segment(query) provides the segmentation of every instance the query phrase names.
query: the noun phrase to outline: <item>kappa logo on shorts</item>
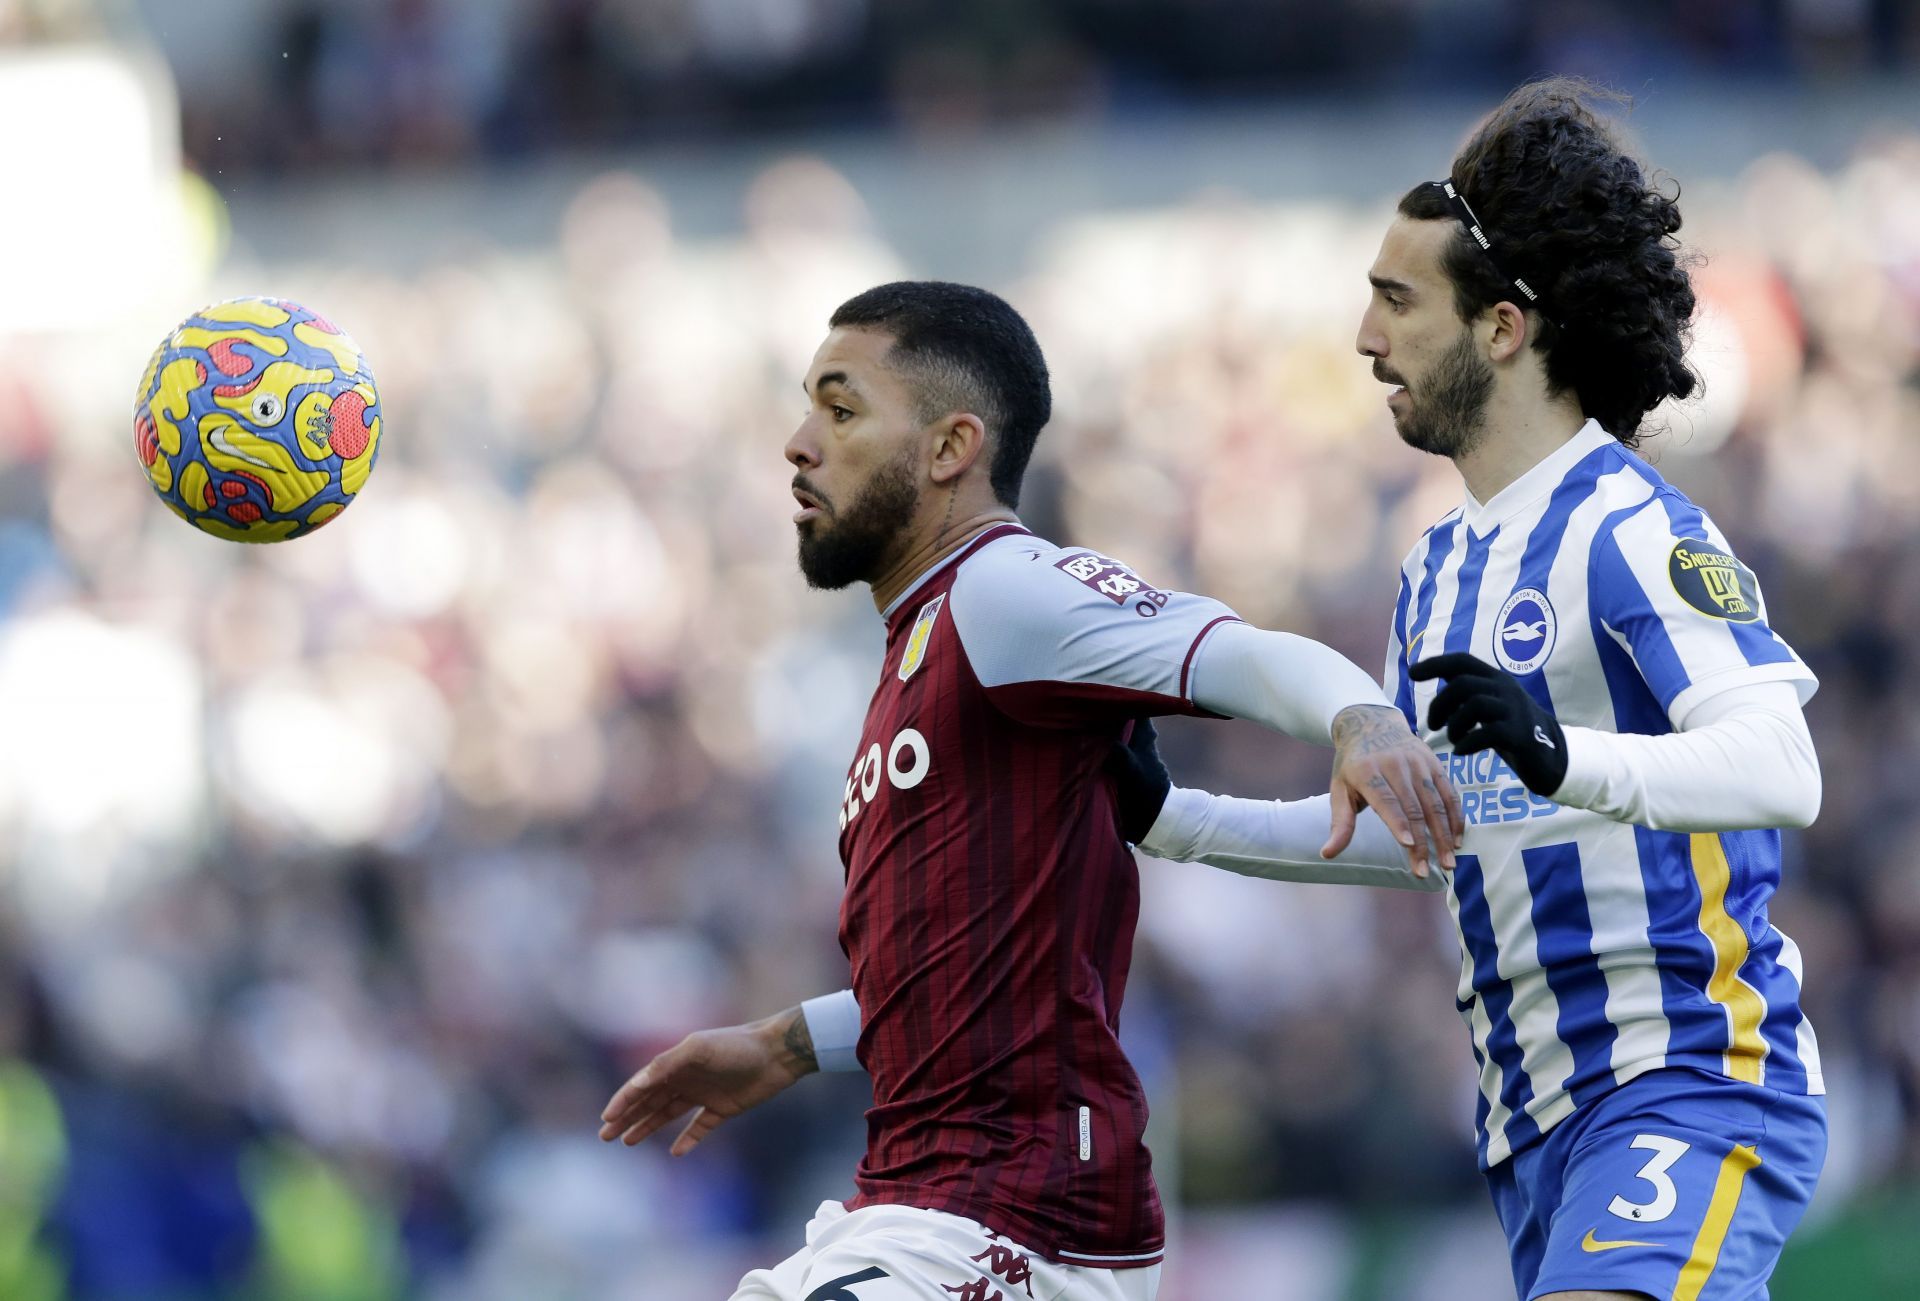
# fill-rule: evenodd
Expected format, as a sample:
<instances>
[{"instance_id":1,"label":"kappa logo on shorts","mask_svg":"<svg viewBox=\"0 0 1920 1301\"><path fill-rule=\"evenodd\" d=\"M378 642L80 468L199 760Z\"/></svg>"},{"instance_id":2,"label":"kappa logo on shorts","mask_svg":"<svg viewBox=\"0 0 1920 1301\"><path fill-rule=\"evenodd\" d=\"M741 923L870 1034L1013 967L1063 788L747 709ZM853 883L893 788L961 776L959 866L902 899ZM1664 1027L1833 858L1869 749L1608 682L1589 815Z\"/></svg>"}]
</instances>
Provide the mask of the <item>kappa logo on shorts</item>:
<instances>
[{"instance_id":1,"label":"kappa logo on shorts","mask_svg":"<svg viewBox=\"0 0 1920 1301\"><path fill-rule=\"evenodd\" d=\"M1703 614L1735 623L1755 622L1760 617L1757 584L1752 572L1730 554L1708 542L1696 539L1682 539L1675 544L1670 554L1669 575L1675 591L1689 606Z\"/></svg>"},{"instance_id":2,"label":"kappa logo on shorts","mask_svg":"<svg viewBox=\"0 0 1920 1301\"><path fill-rule=\"evenodd\" d=\"M1147 584L1125 565L1095 553L1082 551L1068 555L1055 563L1055 567L1119 605L1132 604L1137 614L1147 617L1155 616L1169 601L1169 594Z\"/></svg>"},{"instance_id":3,"label":"kappa logo on shorts","mask_svg":"<svg viewBox=\"0 0 1920 1301\"><path fill-rule=\"evenodd\" d=\"M982 1277L972 1282L962 1285L943 1285L943 1291L955 1294L957 1301L991 1301L991 1293L992 1281L988 1278Z\"/></svg>"},{"instance_id":4,"label":"kappa logo on shorts","mask_svg":"<svg viewBox=\"0 0 1920 1301\"><path fill-rule=\"evenodd\" d=\"M986 1259L990 1273L997 1275L1008 1285L1023 1285L1028 1296L1033 1297L1031 1286L1032 1271L1029 1256L995 1242L982 1252L970 1258L977 1263Z\"/></svg>"}]
</instances>

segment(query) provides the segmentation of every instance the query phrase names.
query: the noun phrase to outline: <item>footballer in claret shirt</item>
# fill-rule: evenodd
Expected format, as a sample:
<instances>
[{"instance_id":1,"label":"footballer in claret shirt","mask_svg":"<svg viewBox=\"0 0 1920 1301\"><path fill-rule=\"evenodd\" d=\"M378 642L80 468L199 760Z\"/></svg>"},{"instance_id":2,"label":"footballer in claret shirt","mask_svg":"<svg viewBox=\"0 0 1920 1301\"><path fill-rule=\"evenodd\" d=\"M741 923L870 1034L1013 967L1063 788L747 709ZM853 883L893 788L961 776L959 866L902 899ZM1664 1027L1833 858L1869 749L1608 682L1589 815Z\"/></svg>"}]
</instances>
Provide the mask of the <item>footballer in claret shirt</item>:
<instances>
[{"instance_id":1,"label":"footballer in claret shirt","mask_svg":"<svg viewBox=\"0 0 1920 1301\"><path fill-rule=\"evenodd\" d=\"M1431 854L1450 867L1460 814L1439 764L1366 672L1314 641L1250 627L1215 600L1153 588L1125 566L1090 550L1058 547L1024 530L1013 512L1026 462L1051 409L1046 365L1026 323L1000 298L965 286L920 281L878 287L841 305L804 381L809 412L789 441L801 569L815 588L867 583L887 629L880 679L839 797L840 848L847 875L839 926L854 989L749 1025L696 1033L646 1065L608 1103L601 1136L635 1142L691 1110L673 1150L682 1154L719 1124L816 1069L853 1055L874 1079L868 1143L851 1200L824 1202L792 1257L742 1279L735 1301L927 1301L1034 1294L1074 1301L1150 1301L1157 1290L1164 1224L1144 1141L1147 1100L1116 1035L1139 907L1138 881L1105 764L1136 718L1178 713L1245 718L1335 748L1333 791L1319 813L1337 855L1354 834L1397 837L1421 875Z\"/></svg>"}]
</instances>

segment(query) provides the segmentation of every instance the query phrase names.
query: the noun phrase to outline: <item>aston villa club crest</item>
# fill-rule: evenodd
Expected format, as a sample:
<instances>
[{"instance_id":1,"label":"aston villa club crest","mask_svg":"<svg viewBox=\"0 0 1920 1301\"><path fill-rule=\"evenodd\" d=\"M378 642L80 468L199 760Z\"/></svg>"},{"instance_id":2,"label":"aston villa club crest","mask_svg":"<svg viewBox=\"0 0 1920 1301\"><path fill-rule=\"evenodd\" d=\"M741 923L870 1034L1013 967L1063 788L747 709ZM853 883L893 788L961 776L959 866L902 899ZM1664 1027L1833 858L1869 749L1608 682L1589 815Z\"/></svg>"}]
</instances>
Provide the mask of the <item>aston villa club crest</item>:
<instances>
[{"instance_id":1,"label":"aston villa club crest","mask_svg":"<svg viewBox=\"0 0 1920 1301\"><path fill-rule=\"evenodd\" d=\"M926 603L919 612L906 644L897 673L900 682L908 680L924 661L931 634L944 603L946 593L942 593Z\"/></svg>"}]
</instances>

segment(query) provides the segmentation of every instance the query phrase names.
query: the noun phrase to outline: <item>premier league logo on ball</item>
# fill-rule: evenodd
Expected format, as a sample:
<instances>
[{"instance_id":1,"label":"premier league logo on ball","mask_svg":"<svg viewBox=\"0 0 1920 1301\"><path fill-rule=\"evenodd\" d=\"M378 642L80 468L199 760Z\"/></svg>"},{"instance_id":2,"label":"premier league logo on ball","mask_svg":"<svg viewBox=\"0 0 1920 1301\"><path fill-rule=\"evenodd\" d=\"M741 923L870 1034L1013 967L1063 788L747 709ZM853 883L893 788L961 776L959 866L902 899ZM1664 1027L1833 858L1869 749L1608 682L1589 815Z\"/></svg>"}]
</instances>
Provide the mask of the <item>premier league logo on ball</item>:
<instances>
[{"instance_id":1,"label":"premier league logo on ball","mask_svg":"<svg viewBox=\"0 0 1920 1301\"><path fill-rule=\"evenodd\" d=\"M1544 592L1529 586L1514 592L1503 606L1495 625L1494 650L1496 661L1510 673L1521 676L1534 672L1544 664L1555 644L1557 627L1553 609Z\"/></svg>"}]
</instances>

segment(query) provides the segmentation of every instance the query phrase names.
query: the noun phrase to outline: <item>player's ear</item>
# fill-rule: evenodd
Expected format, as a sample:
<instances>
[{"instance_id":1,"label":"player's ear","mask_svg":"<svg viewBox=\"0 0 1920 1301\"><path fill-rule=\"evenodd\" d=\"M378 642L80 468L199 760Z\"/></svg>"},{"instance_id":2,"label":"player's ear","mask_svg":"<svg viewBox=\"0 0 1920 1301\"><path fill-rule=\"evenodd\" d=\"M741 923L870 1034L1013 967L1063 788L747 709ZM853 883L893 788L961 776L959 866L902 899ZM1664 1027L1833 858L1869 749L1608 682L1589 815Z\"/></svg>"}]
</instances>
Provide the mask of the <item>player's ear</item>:
<instances>
[{"instance_id":1,"label":"player's ear","mask_svg":"<svg viewBox=\"0 0 1920 1301\"><path fill-rule=\"evenodd\" d=\"M985 453L986 433L980 418L970 413L958 413L944 418L935 428L930 469L934 483L950 483L963 475Z\"/></svg>"},{"instance_id":2,"label":"player's ear","mask_svg":"<svg viewBox=\"0 0 1920 1301\"><path fill-rule=\"evenodd\" d=\"M1497 364L1510 360L1521 352L1529 336L1529 323L1524 312L1515 304L1503 301L1494 305L1485 316L1485 327L1488 331L1487 342L1489 359Z\"/></svg>"}]
</instances>

